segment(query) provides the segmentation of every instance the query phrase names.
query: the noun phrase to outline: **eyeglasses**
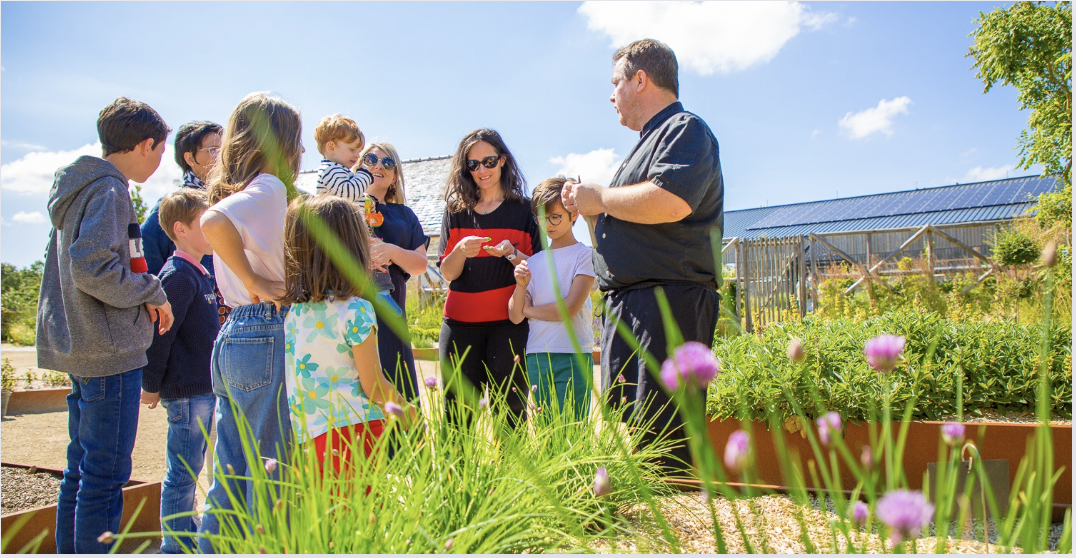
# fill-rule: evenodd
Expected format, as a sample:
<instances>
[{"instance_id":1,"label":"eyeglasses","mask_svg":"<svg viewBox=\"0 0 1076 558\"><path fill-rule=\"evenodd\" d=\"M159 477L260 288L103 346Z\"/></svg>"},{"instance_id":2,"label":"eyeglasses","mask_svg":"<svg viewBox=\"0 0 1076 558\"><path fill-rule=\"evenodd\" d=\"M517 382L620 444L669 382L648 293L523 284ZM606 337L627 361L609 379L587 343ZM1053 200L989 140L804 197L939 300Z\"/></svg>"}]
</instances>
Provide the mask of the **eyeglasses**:
<instances>
[{"instance_id":1,"label":"eyeglasses","mask_svg":"<svg viewBox=\"0 0 1076 558\"><path fill-rule=\"evenodd\" d=\"M492 169L497 166L500 159L500 155L491 155L480 160L471 159L467 160L467 169L472 172L478 170L480 164L487 169Z\"/></svg>"},{"instance_id":2,"label":"eyeglasses","mask_svg":"<svg viewBox=\"0 0 1076 558\"><path fill-rule=\"evenodd\" d=\"M564 216L569 215L566 213L550 213L545 215L545 220L551 225L555 226L559 225L562 221ZM535 216L535 222L540 224L539 217Z\"/></svg>"},{"instance_id":3,"label":"eyeglasses","mask_svg":"<svg viewBox=\"0 0 1076 558\"><path fill-rule=\"evenodd\" d=\"M386 170L391 171L396 168L397 163L393 158L386 156L380 159L381 166ZM375 154L371 153L367 153L363 159L364 164L369 167L372 168L378 164L379 160Z\"/></svg>"},{"instance_id":4,"label":"eyeglasses","mask_svg":"<svg viewBox=\"0 0 1076 558\"><path fill-rule=\"evenodd\" d=\"M212 147L200 148L197 150L198 152L203 151L207 151L211 157L215 157L219 155L221 148L220 146L214 146Z\"/></svg>"}]
</instances>

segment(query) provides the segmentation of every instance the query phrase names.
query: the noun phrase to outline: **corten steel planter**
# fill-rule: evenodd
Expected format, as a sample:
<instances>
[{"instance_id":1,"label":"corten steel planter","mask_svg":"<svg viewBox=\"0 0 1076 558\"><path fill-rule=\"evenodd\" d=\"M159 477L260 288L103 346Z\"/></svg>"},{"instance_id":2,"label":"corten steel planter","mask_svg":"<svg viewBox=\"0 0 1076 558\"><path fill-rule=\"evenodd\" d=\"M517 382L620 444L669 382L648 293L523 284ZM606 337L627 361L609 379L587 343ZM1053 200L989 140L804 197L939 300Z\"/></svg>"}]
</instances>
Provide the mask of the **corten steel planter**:
<instances>
[{"instance_id":1,"label":"corten steel planter","mask_svg":"<svg viewBox=\"0 0 1076 558\"><path fill-rule=\"evenodd\" d=\"M36 389L13 392L8 405L7 414L20 414L68 411L66 400L67 395L71 393L71 387L61 387L59 388Z\"/></svg>"},{"instance_id":2,"label":"corten steel planter","mask_svg":"<svg viewBox=\"0 0 1076 558\"><path fill-rule=\"evenodd\" d=\"M1012 483L1029 441L1034 435L1036 423L966 422L966 438L975 443L982 460L1007 460L1009 464L1009 481L1011 490L1017 489ZM940 460L937 449L941 426L946 423L937 421L913 421L908 423L908 432L903 457L903 469L911 489L922 489L928 464ZM1055 469L1065 468L1055 484L1053 500L1055 518L1059 518L1072 504L1072 425L1050 425ZM752 422L751 427L755 452L755 477L758 484L773 488L786 487L788 483L781 471L773 436L764 422ZM815 459L809 441L798 433L790 433L781 428L789 459L796 459L797 454L810 490L819 490L825 487L813 487L807 464ZM874 428L876 437L880 437L881 424L851 423L845 421L842 439L853 455L858 458L862 446L869 444L868 428ZM708 422L708 434L719 462L723 463L723 453L730 433L742 428L740 422L734 419L719 419ZM843 490L849 491L855 488L856 480L841 459L838 459ZM900 423L893 422L894 436L899 432ZM737 478L726 471L730 479Z\"/></svg>"},{"instance_id":3,"label":"corten steel planter","mask_svg":"<svg viewBox=\"0 0 1076 558\"><path fill-rule=\"evenodd\" d=\"M17 552L41 533L46 532L37 553L56 553L56 548L54 532L56 520L56 504L0 516L0 528L6 538L9 534L9 530L19 521L26 517L30 517L15 534L2 550L4 554ZM123 511L121 519L121 530L126 528L140 502L144 502L141 510L131 526L130 532L149 532L160 531L160 515L161 482L153 482L130 480L123 489ZM37 472L47 473L62 479L63 470L37 467ZM3 462L1 466L28 469L30 466ZM136 548L132 546L128 552Z\"/></svg>"}]
</instances>

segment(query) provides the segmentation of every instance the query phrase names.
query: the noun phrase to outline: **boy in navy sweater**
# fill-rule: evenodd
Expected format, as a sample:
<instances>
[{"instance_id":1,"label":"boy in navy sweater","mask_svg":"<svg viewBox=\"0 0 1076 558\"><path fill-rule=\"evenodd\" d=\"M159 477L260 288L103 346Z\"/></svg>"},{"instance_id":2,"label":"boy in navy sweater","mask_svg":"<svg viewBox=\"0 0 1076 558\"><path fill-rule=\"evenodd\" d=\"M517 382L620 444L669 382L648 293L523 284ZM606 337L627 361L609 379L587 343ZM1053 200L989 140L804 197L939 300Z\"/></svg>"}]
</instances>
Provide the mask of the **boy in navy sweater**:
<instances>
[{"instance_id":1,"label":"boy in navy sweater","mask_svg":"<svg viewBox=\"0 0 1076 558\"><path fill-rule=\"evenodd\" d=\"M156 335L147 353L148 363L144 372L142 402L152 409L159 403L166 409L169 426L167 441L167 472L163 483L160 512L164 536L161 549L162 553L179 553L194 545L188 536L170 536L171 532L197 532L192 516L170 519L170 515L193 511L197 478L202 469L215 406L215 396L212 389L210 364L213 345L220 326L217 316L218 309L212 277L199 261L212 250L201 232L200 217L210 205L206 191L184 187L162 198L159 205L159 218L163 229L176 245L176 250L161 269L159 277L173 309L175 323L164 335Z\"/></svg>"}]
</instances>

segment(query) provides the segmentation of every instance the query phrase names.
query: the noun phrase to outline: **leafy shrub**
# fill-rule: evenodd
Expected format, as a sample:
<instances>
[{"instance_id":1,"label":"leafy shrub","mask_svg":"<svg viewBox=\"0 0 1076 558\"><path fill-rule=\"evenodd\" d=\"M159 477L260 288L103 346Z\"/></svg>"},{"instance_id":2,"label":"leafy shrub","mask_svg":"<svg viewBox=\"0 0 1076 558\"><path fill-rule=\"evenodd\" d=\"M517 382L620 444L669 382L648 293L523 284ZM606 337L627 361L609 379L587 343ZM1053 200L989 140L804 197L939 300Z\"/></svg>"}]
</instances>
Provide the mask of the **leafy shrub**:
<instances>
[{"instance_id":1,"label":"leafy shrub","mask_svg":"<svg viewBox=\"0 0 1076 558\"><path fill-rule=\"evenodd\" d=\"M7 341L25 345L33 345L38 297L43 269L43 261L37 261L27 268L20 269L9 263L0 263L0 297L3 301L2 314L0 318L0 338ZM16 328L18 338L14 338Z\"/></svg>"},{"instance_id":2,"label":"leafy shrub","mask_svg":"<svg viewBox=\"0 0 1076 558\"><path fill-rule=\"evenodd\" d=\"M4 358L0 364L0 387L4 391L12 391L16 388L18 380L15 369L8 358Z\"/></svg>"},{"instance_id":3,"label":"leafy shrub","mask_svg":"<svg viewBox=\"0 0 1076 558\"><path fill-rule=\"evenodd\" d=\"M992 255L1001 266L1018 266L1031 264L1037 261L1041 253L1041 248L1031 236L1018 227L1009 226L999 229L991 243Z\"/></svg>"},{"instance_id":4,"label":"leafy shrub","mask_svg":"<svg viewBox=\"0 0 1076 558\"><path fill-rule=\"evenodd\" d=\"M16 345L29 346L35 346L36 338L35 320L31 318L28 324L26 319L17 322L10 326L7 335L7 340Z\"/></svg>"},{"instance_id":5,"label":"leafy shrub","mask_svg":"<svg viewBox=\"0 0 1076 558\"><path fill-rule=\"evenodd\" d=\"M811 315L799 322L773 325L761 336L743 336L718 343L715 351L722 364L722 372L710 387L708 409L711 415L758 420L774 412L783 420L794 414L781 389L785 386L806 408L814 399L811 392L816 390L825 410L836 410L848 419L864 420L881 405L884 381L891 382L893 408L901 410L911 397L916 396L912 419L933 420L958 415L956 389L962 382L964 414L981 415L983 410L1018 411L1035 410L1041 329L1009 321L989 323L945 320L935 313L895 312L863 321L818 319ZM1065 324L1051 328L1048 368L1053 388L1050 405L1054 414L1070 418L1072 413L1071 325ZM903 335L907 340L903 363L890 373L882 375L868 367L862 352L867 339L885 333ZM801 338L808 358L800 365L787 360L786 349L792 337Z\"/></svg>"},{"instance_id":6,"label":"leafy shrub","mask_svg":"<svg viewBox=\"0 0 1076 558\"><path fill-rule=\"evenodd\" d=\"M439 337L441 324L443 320L443 296L434 296L424 304L420 306L420 296L410 296L407 301L408 327L415 347L419 346L414 342L418 338L424 338L428 340L437 340Z\"/></svg>"}]
</instances>

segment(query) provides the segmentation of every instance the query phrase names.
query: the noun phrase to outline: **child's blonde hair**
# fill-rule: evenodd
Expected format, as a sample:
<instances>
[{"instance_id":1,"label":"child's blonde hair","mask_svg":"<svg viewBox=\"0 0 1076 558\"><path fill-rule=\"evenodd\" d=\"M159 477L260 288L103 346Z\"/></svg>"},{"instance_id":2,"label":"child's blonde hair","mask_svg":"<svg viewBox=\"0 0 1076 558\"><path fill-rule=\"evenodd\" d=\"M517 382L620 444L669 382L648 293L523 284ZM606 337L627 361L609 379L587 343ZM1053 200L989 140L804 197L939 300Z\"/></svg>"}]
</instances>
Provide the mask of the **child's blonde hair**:
<instances>
[{"instance_id":1,"label":"child's blonde hair","mask_svg":"<svg viewBox=\"0 0 1076 558\"><path fill-rule=\"evenodd\" d=\"M215 203L244 188L265 169L289 186L289 193L294 189L293 182L298 173L302 154L301 135L301 120L299 111L282 99L260 92L247 95L233 111L224 130L219 161L210 172L208 183L211 203Z\"/></svg>"},{"instance_id":2,"label":"child's blonde hair","mask_svg":"<svg viewBox=\"0 0 1076 558\"><path fill-rule=\"evenodd\" d=\"M379 149L391 157L396 161L395 174L396 180L389 188L385 196L385 202L390 203L394 203L406 205L405 182L401 161L396 149L391 143L383 142L378 142L369 145L363 152L354 170L363 165L363 159L365 155L374 149Z\"/></svg>"},{"instance_id":3,"label":"child's blonde hair","mask_svg":"<svg viewBox=\"0 0 1076 558\"><path fill-rule=\"evenodd\" d=\"M332 260L328 250L311 232L311 228L320 225L336 236L344 247L351 250L342 257L353 257L359 269L366 270L369 259L369 236L366 223L360 213L358 205L347 199L329 195L315 196L301 195L289 205L285 220L285 262L286 278L284 299L288 304L300 302L319 302L331 297L341 300L364 294L360 286L350 281Z\"/></svg>"},{"instance_id":4,"label":"child's blonde hair","mask_svg":"<svg viewBox=\"0 0 1076 558\"><path fill-rule=\"evenodd\" d=\"M324 156L326 155L325 148L329 141L353 142L358 140L361 148L365 143L364 135L355 121L338 113L324 118L320 121L315 130L315 137L318 151Z\"/></svg>"},{"instance_id":5,"label":"child's blonde hair","mask_svg":"<svg viewBox=\"0 0 1076 558\"><path fill-rule=\"evenodd\" d=\"M174 223L180 222L189 227L209 206L208 195L204 190L187 187L183 187L166 195L160 200L158 208L159 223L164 232L175 243L177 239L174 235Z\"/></svg>"}]
</instances>

